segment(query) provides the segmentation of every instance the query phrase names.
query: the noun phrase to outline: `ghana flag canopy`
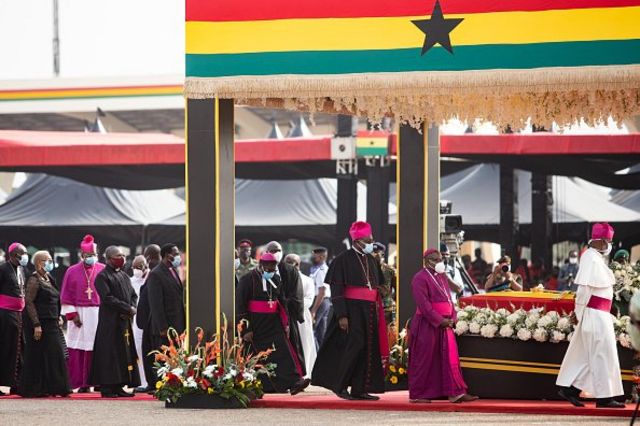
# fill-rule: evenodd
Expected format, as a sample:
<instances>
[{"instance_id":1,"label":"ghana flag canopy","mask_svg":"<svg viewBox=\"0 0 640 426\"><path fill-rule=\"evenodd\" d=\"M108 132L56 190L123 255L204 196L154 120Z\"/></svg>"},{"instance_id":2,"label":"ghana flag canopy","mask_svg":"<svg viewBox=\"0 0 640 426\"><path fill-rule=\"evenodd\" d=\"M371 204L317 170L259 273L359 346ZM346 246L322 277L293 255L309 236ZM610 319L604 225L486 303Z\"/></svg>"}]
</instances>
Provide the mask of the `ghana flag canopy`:
<instances>
[{"instance_id":1,"label":"ghana flag canopy","mask_svg":"<svg viewBox=\"0 0 640 426\"><path fill-rule=\"evenodd\" d=\"M423 120L440 120L456 116L463 118L481 117L500 123L516 123L531 116L536 123L568 122L580 117L595 120L611 115L617 119L640 113L640 0L232 0L186 0L186 95L191 98L233 98L244 103L360 114L375 118L391 113L413 123Z\"/></svg>"}]
</instances>

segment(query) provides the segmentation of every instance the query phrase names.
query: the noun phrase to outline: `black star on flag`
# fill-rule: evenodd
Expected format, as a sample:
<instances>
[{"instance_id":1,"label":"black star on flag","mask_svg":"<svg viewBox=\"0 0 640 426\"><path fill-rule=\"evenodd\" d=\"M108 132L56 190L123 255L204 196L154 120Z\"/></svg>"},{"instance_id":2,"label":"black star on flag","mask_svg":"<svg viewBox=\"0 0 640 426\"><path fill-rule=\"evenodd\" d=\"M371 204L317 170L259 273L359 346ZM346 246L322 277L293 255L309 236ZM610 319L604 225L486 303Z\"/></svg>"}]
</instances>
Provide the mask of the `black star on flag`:
<instances>
[{"instance_id":1,"label":"black star on flag","mask_svg":"<svg viewBox=\"0 0 640 426\"><path fill-rule=\"evenodd\" d=\"M416 20L411 22L420 29L425 35L425 40L422 48L421 55L423 55L438 43L450 53L453 54L449 33L463 21L463 18L456 18L444 19L439 0L436 0L430 19Z\"/></svg>"}]
</instances>

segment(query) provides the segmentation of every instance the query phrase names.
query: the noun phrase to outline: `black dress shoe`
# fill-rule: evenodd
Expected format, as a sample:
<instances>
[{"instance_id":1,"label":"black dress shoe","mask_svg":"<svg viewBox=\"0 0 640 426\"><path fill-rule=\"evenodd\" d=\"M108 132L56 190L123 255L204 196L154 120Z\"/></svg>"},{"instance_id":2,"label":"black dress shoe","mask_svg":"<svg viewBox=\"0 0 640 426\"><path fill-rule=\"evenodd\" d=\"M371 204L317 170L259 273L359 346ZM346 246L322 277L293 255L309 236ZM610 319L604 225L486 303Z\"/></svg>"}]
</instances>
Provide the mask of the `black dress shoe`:
<instances>
[{"instance_id":1,"label":"black dress shoe","mask_svg":"<svg viewBox=\"0 0 640 426\"><path fill-rule=\"evenodd\" d=\"M101 397L104 398L118 398L118 394L113 392L101 392Z\"/></svg>"},{"instance_id":2,"label":"black dress shoe","mask_svg":"<svg viewBox=\"0 0 640 426\"><path fill-rule=\"evenodd\" d=\"M579 400L577 396L573 394L569 388L562 388L558 393L559 396L568 401L573 405L576 407L584 407L585 405L581 402Z\"/></svg>"},{"instance_id":3,"label":"black dress shoe","mask_svg":"<svg viewBox=\"0 0 640 426\"><path fill-rule=\"evenodd\" d=\"M349 400L355 400L348 392L346 389L339 392L334 392L336 396L337 396L342 399Z\"/></svg>"},{"instance_id":4,"label":"black dress shoe","mask_svg":"<svg viewBox=\"0 0 640 426\"><path fill-rule=\"evenodd\" d=\"M351 395L351 397L355 400L361 400L376 401L380 399L378 396L371 395L366 393L360 393L362 394Z\"/></svg>"},{"instance_id":5,"label":"black dress shoe","mask_svg":"<svg viewBox=\"0 0 640 426\"><path fill-rule=\"evenodd\" d=\"M119 397L134 397L134 395L133 393L129 393L123 390L124 389L120 389L116 391L116 395Z\"/></svg>"},{"instance_id":6,"label":"black dress shoe","mask_svg":"<svg viewBox=\"0 0 640 426\"><path fill-rule=\"evenodd\" d=\"M2 396L6 396L7 394L1 390L0 391L0 398Z\"/></svg>"},{"instance_id":7,"label":"black dress shoe","mask_svg":"<svg viewBox=\"0 0 640 426\"><path fill-rule=\"evenodd\" d=\"M307 378L308 379L300 379L294 386L290 388L290 393L291 395L295 395L303 391L308 387L311 381Z\"/></svg>"},{"instance_id":8,"label":"black dress shoe","mask_svg":"<svg viewBox=\"0 0 640 426\"><path fill-rule=\"evenodd\" d=\"M80 387L77 391L77 393L90 393L90 387Z\"/></svg>"},{"instance_id":9,"label":"black dress shoe","mask_svg":"<svg viewBox=\"0 0 640 426\"><path fill-rule=\"evenodd\" d=\"M612 400L602 401L597 401L596 404L596 408L626 408L625 404L611 399Z\"/></svg>"},{"instance_id":10,"label":"black dress shoe","mask_svg":"<svg viewBox=\"0 0 640 426\"><path fill-rule=\"evenodd\" d=\"M149 386L145 387L142 386L138 387L135 390L136 393L146 393L152 390Z\"/></svg>"}]
</instances>

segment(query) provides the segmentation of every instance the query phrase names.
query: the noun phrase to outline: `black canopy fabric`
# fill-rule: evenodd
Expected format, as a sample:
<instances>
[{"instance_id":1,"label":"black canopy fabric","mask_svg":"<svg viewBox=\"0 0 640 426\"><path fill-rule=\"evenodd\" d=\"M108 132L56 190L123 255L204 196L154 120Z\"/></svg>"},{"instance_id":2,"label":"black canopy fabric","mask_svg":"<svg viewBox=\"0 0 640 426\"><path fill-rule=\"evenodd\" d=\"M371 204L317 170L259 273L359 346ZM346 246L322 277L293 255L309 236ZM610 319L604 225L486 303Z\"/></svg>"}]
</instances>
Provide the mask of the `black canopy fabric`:
<instances>
[{"instance_id":1,"label":"black canopy fabric","mask_svg":"<svg viewBox=\"0 0 640 426\"><path fill-rule=\"evenodd\" d=\"M107 244L137 245L143 241L146 227L150 224L176 215L184 211L184 201L178 197L170 190L138 191L118 190L88 185L69 179L53 176L35 174L29 176L23 185L11 194L0 208L0 242L4 247L12 241L20 241L27 245L42 247L62 246L67 247L75 247L86 233L92 233L104 248Z\"/></svg>"}]
</instances>

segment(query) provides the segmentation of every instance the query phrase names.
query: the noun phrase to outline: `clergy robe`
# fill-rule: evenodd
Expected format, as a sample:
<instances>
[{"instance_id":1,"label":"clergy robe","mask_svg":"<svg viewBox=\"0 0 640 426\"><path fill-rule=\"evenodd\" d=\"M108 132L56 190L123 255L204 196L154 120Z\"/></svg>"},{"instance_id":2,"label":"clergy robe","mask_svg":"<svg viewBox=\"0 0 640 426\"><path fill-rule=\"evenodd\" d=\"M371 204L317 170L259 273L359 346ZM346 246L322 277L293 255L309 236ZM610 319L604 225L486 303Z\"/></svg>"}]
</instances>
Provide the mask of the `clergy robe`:
<instances>
[{"instance_id":1,"label":"clergy robe","mask_svg":"<svg viewBox=\"0 0 640 426\"><path fill-rule=\"evenodd\" d=\"M597 398L607 398L622 395L623 389L612 315L607 311L593 308L588 306L592 297L611 301L613 296L614 275L605 262L603 254L590 247L581 257L579 269L574 281L578 286L575 302L575 314L579 322L575 330L562 363L556 384L565 387L573 386L590 394Z\"/></svg>"},{"instance_id":2,"label":"clergy robe","mask_svg":"<svg viewBox=\"0 0 640 426\"><path fill-rule=\"evenodd\" d=\"M95 286L96 277L106 266L100 262L90 266L86 265L83 260L68 268L62 283L60 298L62 306L61 312L68 320L67 325L66 340L69 354L68 366L71 388L89 387L88 381L98 320L98 315L100 303L100 298ZM79 328L72 320L77 315L82 323Z\"/></svg>"},{"instance_id":3,"label":"clergy robe","mask_svg":"<svg viewBox=\"0 0 640 426\"><path fill-rule=\"evenodd\" d=\"M100 297L99 318L94 347L93 359L90 375L90 384L108 387L126 385L132 387L140 386L140 380L137 362L137 354L133 337L131 307L136 308L137 296L130 282L129 276L122 269L116 270L108 264L96 279L95 285Z\"/></svg>"},{"instance_id":4,"label":"clergy robe","mask_svg":"<svg viewBox=\"0 0 640 426\"><path fill-rule=\"evenodd\" d=\"M453 397L466 393L467 387L463 379L460 366L455 336L452 328L440 328L440 324L444 318L456 320L456 314L451 298L446 273L439 274L430 269L424 268L413 277L411 284L413 296L416 304L416 311L410 326L408 379L410 399L430 399L442 397Z\"/></svg>"},{"instance_id":5,"label":"clergy robe","mask_svg":"<svg viewBox=\"0 0 640 426\"><path fill-rule=\"evenodd\" d=\"M301 368L301 363L295 350L287 338L282 316L278 312L268 313L251 312L250 301L266 302L270 300L278 303L284 308L286 301L284 294L282 282L279 275L274 275L272 280L276 287L272 287L270 283L264 282L260 272L254 269L240 279L236 291L236 308L237 322L244 320L249 322L242 335L253 331L253 340L247 352L254 353L275 347L275 351L271 353L266 363L276 363L275 378L262 377L265 392L285 392L300 380L304 374ZM289 319L290 328L295 328L296 323Z\"/></svg>"},{"instance_id":6,"label":"clergy robe","mask_svg":"<svg viewBox=\"0 0 640 426\"><path fill-rule=\"evenodd\" d=\"M300 276L303 284L304 304L304 322L297 322L301 342L303 351L306 371L306 377L309 377L315 363L317 352L313 327L313 321L310 310L314 301L315 293L315 284L312 278L304 274L300 273Z\"/></svg>"},{"instance_id":7,"label":"clergy robe","mask_svg":"<svg viewBox=\"0 0 640 426\"><path fill-rule=\"evenodd\" d=\"M305 322L304 311L304 306L303 287L300 275L297 269L291 265L283 262L278 265L277 272L281 279L282 283L282 291L288 315L294 325L298 322ZM305 357L301 338L298 327L294 326L290 328L289 340L295 349L305 375L306 374Z\"/></svg>"},{"instance_id":8,"label":"clergy robe","mask_svg":"<svg viewBox=\"0 0 640 426\"><path fill-rule=\"evenodd\" d=\"M133 328L133 332L136 349L139 357L138 362L138 367L142 386L147 387L146 373L144 367L143 363L144 353L142 349L143 329L139 328L137 324L138 317L139 311L134 317L132 322ZM139 302L140 300L140 294L141 288L145 281L144 277L136 278L138 277L130 277L131 283Z\"/></svg>"},{"instance_id":9,"label":"clergy robe","mask_svg":"<svg viewBox=\"0 0 640 426\"><path fill-rule=\"evenodd\" d=\"M350 386L352 394L373 393L384 393L384 372L381 353L383 345L388 349L385 330L384 339L380 339L379 324L386 330L383 307L374 301L359 300L345 297L348 287L356 287L364 291L376 291L385 281L379 262L371 256L350 249L337 256L330 265L324 282L331 286L333 309L323 344L319 350L312 375L312 383L326 388L338 393ZM338 326L338 320L343 317L349 318L349 329L346 333ZM367 281L373 290L368 289Z\"/></svg>"},{"instance_id":10,"label":"clergy robe","mask_svg":"<svg viewBox=\"0 0 640 426\"><path fill-rule=\"evenodd\" d=\"M15 267L9 262L5 262L0 267L0 386L16 386L22 357L21 353L23 345L22 328L22 312L25 303L24 296L25 275L22 266Z\"/></svg>"}]
</instances>

